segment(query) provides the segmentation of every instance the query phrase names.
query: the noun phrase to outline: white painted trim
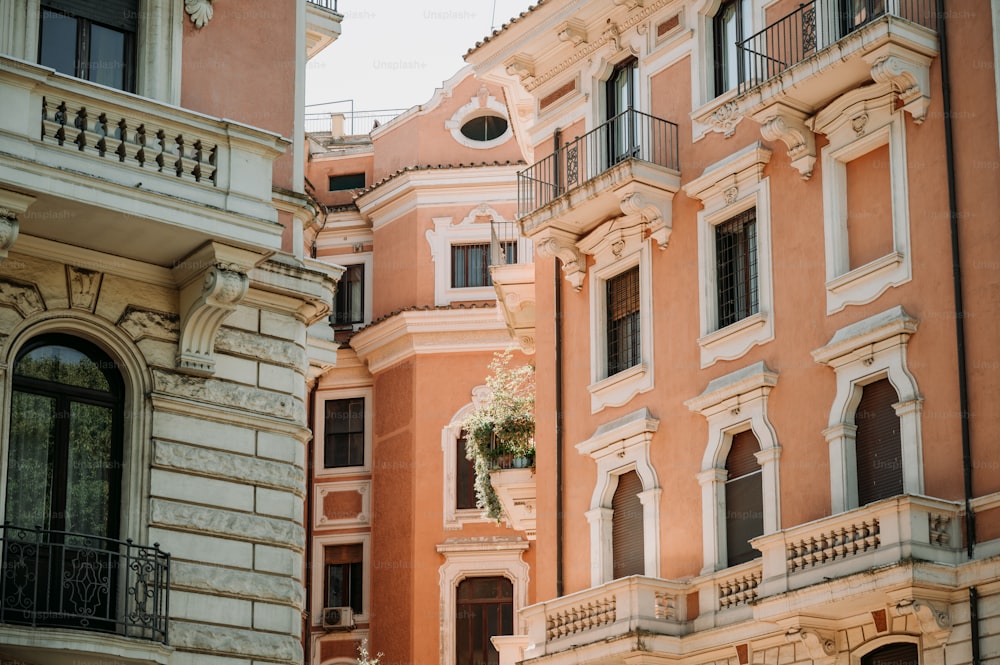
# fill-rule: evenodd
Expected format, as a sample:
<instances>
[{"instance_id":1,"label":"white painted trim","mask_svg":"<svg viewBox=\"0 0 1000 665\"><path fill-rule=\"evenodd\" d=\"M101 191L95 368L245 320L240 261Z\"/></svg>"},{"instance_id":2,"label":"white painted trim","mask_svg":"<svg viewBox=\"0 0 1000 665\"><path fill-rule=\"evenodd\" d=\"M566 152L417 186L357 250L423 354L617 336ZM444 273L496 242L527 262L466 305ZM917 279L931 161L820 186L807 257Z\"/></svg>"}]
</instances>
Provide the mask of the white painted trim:
<instances>
[{"instance_id":1,"label":"white painted trim","mask_svg":"<svg viewBox=\"0 0 1000 665\"><path fill-rule=\"evenodd\" d=\"M314 516L314 527L318 529L325 529L367 527L371 524L371 480L355 480L357 481L317 482L313 486ZM326 519L323 508L323 499L328 494L352 492L357 492L361 497L361 510L355 517Z\"/></svg>"},{"instance_id":2,"label":"white painted trim","mask_svg":"<svg viewBox=\"0 0 1000 665\"><path fill-rule=\"evenodd\" d=\"M445 562L439 567L440 610L439 665L455 665L455 635L456 593L458 584L466 578L477 577L503 576L510 580L513 586L513 635L524 634L523 620L520 616L520 610L528 605L528 592L530 568L521 555L529 546L528 542L518 537L510 538L487 538L449 539L436 547L437 551L444 556Z\"/></svg>"},{"instance_id":3,"label":"white painted trim","mask_svg":"<svg viewBox=\"0 0 1000 665\"><path fill-rule=\"evenodd\" d=\"M994 94L996 101L998 129L998 143L1000 143L1000 3L995 2L991 2L991 14L993 57L994 85L995 85Z\"/></svg>"},{"instance_id":4,"label":"white painted trim","mask_svg":"<svg viewBox=\"0 0 1000 665\"><path fill-rule=\"evenodd\" d=\"M318 390L315 395L314 406L315 419L314 428L314 457L313 462L314 476L318 482L328 479L361 474L370 474L372 470L372 444L373 422L373 389L369 387ZM324 463L325 433L325 402L329 400L347 399L361 397L365 399L364 427L364 464L359 466L325 468Z\"/></svg>"},{"instance_id":5,"label":"white painted trim","mask_svg":"<svg viewBox=\"0 0 1000 665\"><path fill-rule=\"evenodd\" d=\"M704 209L698 212L698 250L700 333L699 339L701 368L709 367L720 360L731 360L741 357L754 346L774 340L773 292L769 178L762 177L764 166L769 162L772 152L756 142L707 167L699 177L683 186L687 195L702 201ZM756 221L758 312L723 328L718 328L718 287L716 271L716 226L751 208L756 208Z\"/></svg>"},{"instance_id":6,"label":"white painted trim","mask_svg":"<svg viewBox=\"0 0 1000 665\"><path fill-rule=\"evenodd\" d=\"M905 123L902 111L895 110L896 95L887 82L847 93L814 117L814 130L827 136L829 144L822 152L827 302L827 314L833 314L848 306L872 302L890 287L906 283L912 279L908 190L905 137ZM893 249L889 254L862 266L851 269L849 253L846 164L884 145L889 147L889 178L892 212Z\"/></svg>"},{"instance_id":7,"label":"white painted trim","mask_svg":"<svg viewBox=\"0 0 1000 665\"><path fill-rule=\"evenodd\" d=\"M310 609L311 625L316 626L322 625L322 611L325 600L325 561L324 550L325 546L358 544L362 545L363 582L362 587L362 613L353 615L356 623L366 623L370 620L372 567L371 546L371 535L367 533L351 533L349 534L314 534L312 542L312 569L309 576L314 591Z\"/></svg>"},{"instance_id":8,"label":"white painted trim","mask_svg":"<svg viewBox=\"0 0 1000 665\"><path fill-rule=\"evenodd\" d=\"M591 586L597 586L613 580L612 528L613 518L612 501L620 475L635 470L642 482L643 491L639 496L643 508L644 574L649 577L658 577L660 560L660 531L659 506L662 490L650 458L651 440L659 425L659 420L653 418L648 409L644 407L597 428L591 438L576 445L578 453L591 456L597 464L597 479L591 500L591 508L586 514L590 527Z\"/></svg>"},{"instance_id":9,"label":"white painted trim","mask_svg":"<svg viewBox=\"0 0 1000 665\"><path fill-rule=\"evenodd\" d=\"M471 401L456 412L449 423L442 429L441 440L443 459L443 520L445 530L461 530L466 523L488 523L492 521L483 516L483 511L477 508L467 509L457 509L456 467L457 463L457 442L462 432L462 422L489 390L484 384L471 389Z\"/></svg>"},{"instance_id":10,"label":"white painted trim","mask_svg":"<svg viewBox=\"0 0 1000 665\"><path fill-rule=\"evenodd\" d=\"M513 129L507 114L506 106L489 93L484 84L477 95L472 97L470 101L456 110L454 114L444 124L445 129L449 130L452 136L457 142L466 147L476 149L490 149L501 145L513 136ZM491 116L501 118L508 122L506 131L496 138L491 140L485 141L470 139L461 132L463 125L471 120L483 116Z\"/></svg>"},{"instance_id":11,"label":"white painted trim","mask_svg":"<svg viewBox=\"0 0 1000 665\"><path fill-rule=\"evenodd\" d=\"M900 399L894 406L900 421L900 432L903 473L903 494L923 494L924 485L922 459L921 408L922 401L916 380L907 367L906 350L909 337L917 331L917 321L906 313L900 305L838 330L827 345L812 352L815 361L830 366L836 373L837 391L831 409L828 428L823 432L829 445L831 490L831 510L833 515L858 507L857 472L855 453L855 412L865 385L887 377Z\"/></svg>"},{"instance_id":12,"label":"white painted trim","mask_svg":"<svg viewBox=\"0 0 1000 665\"><path fill-rule=\"evenodd\" d=\"M698 479L702 489L702 525L704 564L701 574L708 574L728 567L725 518L727 509L725 503L726 460L734 435L750 429L757 439L760 449L756 456L761 467L764 534L780 531L780 504L779 467L780 447L776 433L767 416L767 397L777 382L778 374L768 368L764 362L760 361L711 381L701 395L685 402L688 408L703 415L708 420L709 434Z\"/></svg>"},{"instance_id":13,"label":"white painted trim","mask_svg":"<svg viewBox=\"0 0 1000 665\"><path fill-rule=\"evenodd\" d=\"M373 308L373 278L374 266L373 251L323 257L322 262L327 264L345 268L354 265L362 265L364 274L363 285L362 322L352 326L355 331L371 323ZM338 281L338 290L340 285Z\"/></svg>"}]
</instances>

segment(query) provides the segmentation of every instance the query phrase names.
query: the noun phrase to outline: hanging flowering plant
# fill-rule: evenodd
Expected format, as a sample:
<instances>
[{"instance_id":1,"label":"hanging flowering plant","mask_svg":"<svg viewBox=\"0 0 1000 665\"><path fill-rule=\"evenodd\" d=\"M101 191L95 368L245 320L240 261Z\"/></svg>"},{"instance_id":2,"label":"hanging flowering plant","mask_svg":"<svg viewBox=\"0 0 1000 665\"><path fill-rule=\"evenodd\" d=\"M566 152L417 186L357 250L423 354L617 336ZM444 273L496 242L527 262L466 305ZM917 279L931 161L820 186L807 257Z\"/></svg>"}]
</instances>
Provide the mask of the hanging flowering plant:
<instances>
[{"instance_id":1,"label":"hanging flowering plant","mask_svg":"<svg viewBox=\"0 0 1000 665\"><path fill-rule=\"evenodd\" d=\"M503 468L533 466L535 453L534 444L535 421L534 412L535 387L534 368L531 364L511 368L512 350L495 353L489 367L492 374L485 379L489 394L463 421L462 426L466 433L466 455L474 462L477 503L487 517L500 521L503 516L503 509L490 480L490 472Z\"/></svg>"}]
</instances>

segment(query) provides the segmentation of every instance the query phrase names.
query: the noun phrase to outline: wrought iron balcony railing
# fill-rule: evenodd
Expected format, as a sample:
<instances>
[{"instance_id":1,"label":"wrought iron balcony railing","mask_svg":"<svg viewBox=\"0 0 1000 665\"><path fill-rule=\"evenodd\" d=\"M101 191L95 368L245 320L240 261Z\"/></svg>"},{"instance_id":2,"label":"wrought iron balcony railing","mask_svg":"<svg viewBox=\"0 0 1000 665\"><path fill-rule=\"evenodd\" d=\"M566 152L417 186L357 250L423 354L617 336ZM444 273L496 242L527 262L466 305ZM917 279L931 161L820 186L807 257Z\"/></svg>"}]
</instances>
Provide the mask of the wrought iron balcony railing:
<instances>
[{"instance_id":1,"label":"wrought iron balcony railing","mask_svg":"<svg viewBox=\"0 0 1000 665\"><path fill-rule=\"evenodd\" d=\"M337 4L339 0L306 0L311 4L312 4L337 12L338 10Z\"/></svg>"},{"instance_id":2,"label":"wrought iron balcony railing","mask_svg":"<svg viewBox=\"0 0 1000 665\"><path fill-rule=\"evenodd\" d=\"M489 265L493 266L517 264L527 264L533 262L533 248L530 240L520 235L516 221L500 221L492 220L491 225L491 235Z\"/></svg>"},{"instance_id":3,"label":"wrought iron balcony railing","mask_svg":"<svg viewBox=\"0 0 1000 665\"><path fill-rule=\"evenodd\" d=\"M59 531L12 526L2 525L2 573L0 577L0 623L45 627L65 628L110 633L168 644L168 592L170 581L170 555L160 550L157 543L151 547L102 537Z\"/></svg>"},{"instance_id":4,"label":"wrought iron balcony railing","mask_svg":"<svg viewBox=\"0 0 1000 665\"><path fill-rule=\"evenodd\" d=\"M678 128L676 124L629 108L584 135L564 144L553 153L518 173L518 216L527 215L557 199L568 191L593 179L620 163L630 159L638 160L679 171L678 144Z\"/></svg>"},{"instance_id":5,"label":"wrought iron balcony railing","mask_svg":"<svg viewBox=\"0 0 1000 665\"><path fill-rule=\"evenodd\" d=\"M795 65L820 52L863 27L885 16L893 16L936 30L935 0L858 0L852 3L827 0L810 0L757 33L737 44L738 93L742 94L775 77Z\"/></svg>"}]
</instances>

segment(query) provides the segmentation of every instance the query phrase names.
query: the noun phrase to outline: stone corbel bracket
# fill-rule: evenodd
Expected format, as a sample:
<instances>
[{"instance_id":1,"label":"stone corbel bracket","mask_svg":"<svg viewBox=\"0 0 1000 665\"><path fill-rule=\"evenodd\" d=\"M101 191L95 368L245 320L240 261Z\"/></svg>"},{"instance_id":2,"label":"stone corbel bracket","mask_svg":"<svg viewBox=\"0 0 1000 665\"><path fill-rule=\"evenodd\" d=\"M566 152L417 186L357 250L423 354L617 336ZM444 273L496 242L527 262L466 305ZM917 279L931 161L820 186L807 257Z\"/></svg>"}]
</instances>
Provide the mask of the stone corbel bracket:
<instances>
[{"instance_id":1,"label":"stone corbel bracket","mask_svg":"<svg viewBox=\"0 0 1000 665\"><path fill-rule=\"evenodd\" d=\"M921 631L930 646L942 646L947 643L952 630L952 623L949 615L946 610L939 609L927 601L918 599L903 599L895 607L896 613L901 616L913 615L919 623Z\"/></svg>"},{"instance_id":2,"label":"stone corbel bracket","mask_svg":"<svg viewBox=\"0 0 1000 665\"><path fill-rule=\"evenodd\" d=\"M569 233L551 229L532 238L537 254L542 257L555 257L561 261L563 272L566 278L577 292L581 290L586 273L586 259L577 246L577 237Z\"/></svg>"},{"instance_id":3,"label":"stone corbel bracket","mask_svg":"<svg viewBox=\"0 0 1000 665\"><path fill-rule=\"evenodd\" d=\"M18 237L19 231L19 215L24 214L31 205L36 201L35 197L0 189L0 262L7 258L9 251Z\"/></svg>"},{"instance_id":4,"label":"stone corbel bracket","mask_svg":"<svg viewBox=\"0 0 1000 665\"><path fill-rule=\"evenodd\" d=\"M880 83L890 83L898 91L903 104L903 110L910 113L915 123L920 124L925 119L930 102L930 82L929 69L931 60L925 56L908 51L904 54L889 52L879 49L865 58L871 64L871 78Z\"/></svg>"},{"instance_id":5,"label":"stone corbel bracket","mask_svg":"<svg viewBox=\"0 0 1000 665\"><path fill-rule=\"evenodd\" d=\"M666 249L672 230L672 196L665 196L662 191L656 189L655 193L640 191L628 191L620 192L620 209L624 215L639 215L660 250Z\"/></svg>"},{"instance_id":6,"label":"stone corbel bracket","mask_svg":"<svg viewBox=\"0 0 1000 665\"><path fill-rule=\"evenodd\" d=\"M644 6L644 0L614 0L614 5L624 5L630 10L640 7L640 8Z\"/></svg>"},{"instance_id":7,"label":"stone corbel bracket","mask_svg":"<svg viewBox=\"0 0 1000 665\"><path fill-rule=\"evenodd\" d=\"M791 161L791 165L799 171L803 180L808 180L812 175L817 157L814 132L805 124L806 114L802 112L783 105L777 105L767 110L767 115L761 122L761 135L767 141L780 140L788 147L787 153Z\"/></svg>"},{"instance_id":8,"label":"stone corbel bracket","mask_svg":"<svg viewBox=\"0 0 1000 665\"><path fill-rule=\"evenodd\" d=\"M573 46L577 46L588 41L586 26L580 19L569 19L559 28L558 35L558 40L566 42L570 42Z\"/></svg>"},{"instance_id":9,"label":"stone corbel bracket","mask_svg":"<svg viewBox=\"0 0 1000 665\"><path fill-rule=\"evenodd\" d=\"M214 13L213 0L185 0L185 9L195 27L199 29L205 26L212 18Z\"/></svg>"},{"instance_id":10,"label":"stone corbel bracket","mask_svg":"<svg viewBox=\"0 0 1000 665\"><path fill-rule=\"evenodd\" d=\"M535 77L535 67L534 62L531 56L524 54L516 54L505 63L507 75L515 76L523 83L530 83Z\"/></svg>"},{"instance_id":11,"label":"stone corbel bracket","mask_svg":"<svg viewBox=\"0 0 1000 665\"><path fill-rule=\"evenodd\" d=\"M832 665L836 659L836 644L833 634L813 628L792 628L786 634L786 640L791 643L800 643L805 647L814 663L818 665Z\"/></svg>"},{"instance_id":12,"label":"stone corbel bracket","mask_svg":"<svg viewBox=\"0 0 1000 665\"><path fill-rule=\"evenodd\" d=\"M190 373L201 375L213 375L215 366L214 343L218 331L226 317L236 309L249 290L249 272L271 254L235 248L209 241L173 268L173 274L180 290L180 329L177 367Z\"/></svg>"}]
</instances>

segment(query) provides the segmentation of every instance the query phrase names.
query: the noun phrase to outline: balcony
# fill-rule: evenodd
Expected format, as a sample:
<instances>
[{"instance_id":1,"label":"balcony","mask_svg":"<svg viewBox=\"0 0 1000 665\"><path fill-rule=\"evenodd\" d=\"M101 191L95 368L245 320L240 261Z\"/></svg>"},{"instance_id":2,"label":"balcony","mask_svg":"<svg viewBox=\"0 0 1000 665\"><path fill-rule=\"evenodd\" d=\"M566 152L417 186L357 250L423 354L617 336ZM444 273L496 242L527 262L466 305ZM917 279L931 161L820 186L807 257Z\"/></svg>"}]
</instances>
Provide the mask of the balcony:
<instances>
[{"instance_id":1,"label":"balcony","mask_svg":"<svg viewBox=\"0 0 1000 665\"><path fill-rule=\"evenodd\" d=\"M641 211L644 219L656 229L670 226L670 209L672 198L679 188L678 128L676 124L635 110L629 109L561 147L553 153L518 174L518 213L522 231L528 238L550 229L578 240L610 218Z\"/></svg>"},{"instance_id":2,"label":"balcony","mask_svg":"<svg viewBox=\"0 0 1000 665\"><path fill-rule=\"evenodd\" d=\"M306 26L306 41L307 59L311 59L335 41L341 35L341 23L344 17L338 12L337 0L307 0L306 7L307 11Z\"/></svg>"},{"instance_id":3,"label":"balcony","mask_svg":"<svg viewBox=\"0 0 1000 665\"><path fill-rule=\"evenodd\" d=\"M0 187L36 199L19 221L21 233L169 267L211 239L237 245L279 250L282 230L271 200L273 161L282 154L288 142L274 134L55 73L50 69L0 56L0 94L5 110L0 116L0 150L6 157L0 165Z\"/></svg>"},{"instance_id":4,"label":"balcony","mask_svg":"<svg viewBox=\"0 0 1000 665\"><path fill-rule=\"evenodd\" d=\"M82 534L6 525L0 527L3 562L0 578L0 629L0 644L5 655L37 661L41 649L52 649L49 662L60 662L74 655L63 650L92 648L96 652L120 657L107 662L163 662L168 653L170 555L153 546L136 545L130 540L122 541ZM84 638L79 631L106 635L99 640Z\"/></svg>"},{"instance_id":5,"label":"balcony","mask_svg":"<svg viewBox=\"0 0 1000 665\"><path fill-rule=\"evenodd\" d=\"M925 118L930 99L929 82L929 63L939 53L936 29L937 16L934 0L863 0L858 11L848 14L841 10L838 0L810 0L737 45L738 89L736 98L727 102L725 97L699 111L699 120L706 122L715 116L726 117L734 113L751 117L762 125L762 133L767 140L781 139L788 145L793 164L806 179L811 175L816 153L811 127L806 124L811 116L845 93L874 81L891 84L903 102L903 108L919 123Z\"/></svg>"},{"instance_id":6,"label":"balcony","mask_svg":"<svg viewBox=\"0 0 1000 665\"><path fill-rule=\"evenodd\" d=\"M532 242L519 234L517 222L500 222L493 220L491 225L490 264L489 270L499 306L511 337L525 353L535 353L535 279Z\"/></svg>"}]
</instances>

